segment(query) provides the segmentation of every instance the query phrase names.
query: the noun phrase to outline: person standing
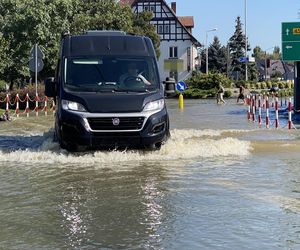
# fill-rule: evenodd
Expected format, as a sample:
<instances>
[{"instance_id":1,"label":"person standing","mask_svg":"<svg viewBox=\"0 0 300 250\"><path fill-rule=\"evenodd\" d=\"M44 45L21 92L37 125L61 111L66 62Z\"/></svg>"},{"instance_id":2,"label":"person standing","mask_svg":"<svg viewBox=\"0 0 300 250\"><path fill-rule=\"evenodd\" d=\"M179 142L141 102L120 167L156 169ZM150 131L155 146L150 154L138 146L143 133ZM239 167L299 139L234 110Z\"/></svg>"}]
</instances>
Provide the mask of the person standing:
<instances>
[{"instance_id":1,"label":"person standing","mask_svg":"<svg viewBox=\"0 0 300 250\"><path fill-rule=\"evenodd\" d=\"M224 89L224 88L221 83L219 83L217 91L217 104L223 104L221 103L225 104L226 103L223 98L225 90Z\"/></svg>"},{"instance_id":2,"label":"person standing","mask_svg":"<svg viewBox=\"0 0 300 250\"><path fill-rule=\"evenodd\" d=\"M237 100L237 104L241 98L241 101L242 99L243 103L245 103L245 99L244 92L245 88L241 85L240 84L239 90L239 94Z\"/></svg>"}]
</instances>

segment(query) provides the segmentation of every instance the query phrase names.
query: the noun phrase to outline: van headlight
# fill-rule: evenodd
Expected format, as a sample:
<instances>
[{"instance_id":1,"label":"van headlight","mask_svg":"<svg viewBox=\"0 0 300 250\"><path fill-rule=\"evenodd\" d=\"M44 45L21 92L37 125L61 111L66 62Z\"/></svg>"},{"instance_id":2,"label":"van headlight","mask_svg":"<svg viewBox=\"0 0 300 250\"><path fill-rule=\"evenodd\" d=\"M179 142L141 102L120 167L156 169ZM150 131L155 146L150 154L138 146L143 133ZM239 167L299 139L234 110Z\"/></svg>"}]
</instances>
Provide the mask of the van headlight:
<instances>
[{"instance_id":1,"label":"van headlight","mask_svg":"<svg viewBox=\"0 0 300 250\"><path fill-rule=\"evenodd\" d=\"M143 110L144 111L159 111L163 109L165 105L165 103L164 99L158 99L160 100L153 101L146 104Z\"/></svg>"},{"instance_id":2,"label":"van headlight","mask_svg":"<svg viewBox=\"0 0 300 250\"><path fill-rule=\"evenodd\" d=\"M62 100L62 108L65 110L71 110L75 111L86 112L86 110L82 104L75 102L66 100Z\"/></svg>"}]
</instances>

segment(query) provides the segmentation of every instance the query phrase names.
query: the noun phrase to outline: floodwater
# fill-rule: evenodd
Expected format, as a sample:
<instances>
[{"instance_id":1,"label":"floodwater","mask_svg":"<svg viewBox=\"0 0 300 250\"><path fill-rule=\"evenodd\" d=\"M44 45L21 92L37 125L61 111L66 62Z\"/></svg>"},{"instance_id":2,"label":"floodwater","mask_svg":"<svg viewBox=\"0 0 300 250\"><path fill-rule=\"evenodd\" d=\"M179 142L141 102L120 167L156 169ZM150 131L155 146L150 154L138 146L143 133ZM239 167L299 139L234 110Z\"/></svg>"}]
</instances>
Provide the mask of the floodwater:
<instances>
[{"instance_id":1,"label":"floodwater","mask_svg":"<svg viewBox=\"0 0 300 250\"><path fill-rule=\"evenodd\" d=\"M171 124L171 139L157 152L131 151L100 151L74 154L61 150L57 144L52 142L53 132L53 119L51 115L14 118L14 121L0 123L0 249L262 249L300 249L300 141L299 130L290 130L286 129L287 117L286 113L280 113L280 129L267 129L247 120L246 106L236 105L234 100L228 101L226 105L216 105L215 100L185 100L185 111L179 111L177 100L167 100Z\"/></svg>"}]
</instances>

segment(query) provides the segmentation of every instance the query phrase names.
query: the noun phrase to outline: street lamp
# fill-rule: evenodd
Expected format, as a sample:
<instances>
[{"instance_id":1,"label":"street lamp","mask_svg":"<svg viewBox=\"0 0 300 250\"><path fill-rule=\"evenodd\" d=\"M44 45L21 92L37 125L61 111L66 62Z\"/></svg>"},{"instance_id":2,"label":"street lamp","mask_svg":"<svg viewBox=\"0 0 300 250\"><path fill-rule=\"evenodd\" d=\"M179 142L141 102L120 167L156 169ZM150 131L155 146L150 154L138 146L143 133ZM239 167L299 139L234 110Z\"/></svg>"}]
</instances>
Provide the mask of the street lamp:
<instances>
[{"instance_id":1,"label":"street lamp","mask_svg":"<svg viewBox=\"0 0 300 250\"><path fill-rule=\"evenodd\" d=\"M275 48L276 47L271 47L265 50L265 82L267 79L267 51Z\"/></svg>"},{"instance_id":2,"label":"street lamp","mask_svg":"<svg viewBox=\"0 0 300 250\"><path fill-rule=\"evenodd\" d=\"M206 74L208 74L208 33L214 31L218 30L216 29L218 28L212 28L214 29L207 30L206 33Z\"/></svg>"}]
</instances>

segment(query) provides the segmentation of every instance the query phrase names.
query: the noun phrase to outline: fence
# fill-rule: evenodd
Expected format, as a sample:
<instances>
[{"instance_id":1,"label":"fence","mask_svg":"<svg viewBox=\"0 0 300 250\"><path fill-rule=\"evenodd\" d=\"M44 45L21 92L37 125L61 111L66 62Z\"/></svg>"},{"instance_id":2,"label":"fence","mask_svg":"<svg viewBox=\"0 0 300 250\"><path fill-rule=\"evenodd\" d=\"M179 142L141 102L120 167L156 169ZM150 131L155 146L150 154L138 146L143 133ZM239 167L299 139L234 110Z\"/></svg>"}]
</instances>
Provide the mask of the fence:
<instances>
[{"instance_id":1,"label":"fence","mask_svg":"<svg viewBox=\"0 0 300 250\"><path fill-rule=\"evenodd\" d=\"M44 113L44 115L48 115L48 110L54 114L55 112L55 104L54 99L50 99L46 96L39 98L38 94L35 95L34 99L31 99L28 93L27 93L25 98L22 100L19 96L19 94L16 94L15 98L11 99L10 95L6 93L6 98L5 96L4 100L0 100L0 103L4 103L5 105L5 110L8 112L14 108L14 114L17 118L20 115L25 114L28 118L30 115L30 113L35 113L36 116L38 116L40 111ZM23 103L25 107L24 111L20 113L20 103L22 104ZM34 108L30 110L30 103L34 103Z\"/></svg>"},{"instance_id":2,"label":"fence","mask_svg":"<svg viewBox=\"0 0 300 250\"><path fill-rule=\"evenodd\" d=\"M285 128L292 129L292 128L296 129L292 121L292 109L293 111L292 102L292 98L282 97L280 99L274 95L269 96L267 95L248 95L246 99L247 109L247 117L248 121L253 121L251 122L256 123L261 127L264 121L266 128L274 127L275 129L279 129L281 125L279 119L279 112L284 112L288 114L288 122L280 128ZM270 116L270 112L274 112L273 120Z\"/></svg>"}]
</instances>

